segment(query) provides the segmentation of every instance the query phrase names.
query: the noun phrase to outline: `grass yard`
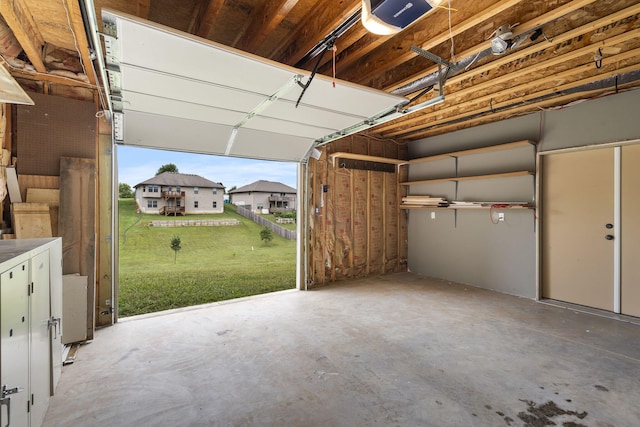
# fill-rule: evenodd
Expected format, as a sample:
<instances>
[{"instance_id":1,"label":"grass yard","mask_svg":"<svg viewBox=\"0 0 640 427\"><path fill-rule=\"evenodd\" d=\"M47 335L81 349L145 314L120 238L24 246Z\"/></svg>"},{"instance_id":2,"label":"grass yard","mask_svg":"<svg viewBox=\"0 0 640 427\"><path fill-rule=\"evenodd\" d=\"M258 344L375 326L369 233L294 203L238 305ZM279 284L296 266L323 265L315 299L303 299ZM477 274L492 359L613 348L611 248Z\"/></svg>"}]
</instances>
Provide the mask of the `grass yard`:
<instances>
[{"instance_id":1,"label":"grass yard","mask_svg":"<svg viewBox=\"0 0 640 427\"><path fill-rule=\"evenodd\" d=\"M176 219L235 218L242 223L238 226L214 227L149 227L150 220L174 220L176 218L136 213L133 199L119 200L120 243L119 252L119 316L122 317L282 290L295 288L296 242L284 239L276 235L267 246L260 240L260 232L262 227L237 214L234 206L225 204L225 214L189 215ZM180 236L182 249L177 252L177 260L174 264L174 254L170 244L174 236Z\"/></svg>"}]
</instances>

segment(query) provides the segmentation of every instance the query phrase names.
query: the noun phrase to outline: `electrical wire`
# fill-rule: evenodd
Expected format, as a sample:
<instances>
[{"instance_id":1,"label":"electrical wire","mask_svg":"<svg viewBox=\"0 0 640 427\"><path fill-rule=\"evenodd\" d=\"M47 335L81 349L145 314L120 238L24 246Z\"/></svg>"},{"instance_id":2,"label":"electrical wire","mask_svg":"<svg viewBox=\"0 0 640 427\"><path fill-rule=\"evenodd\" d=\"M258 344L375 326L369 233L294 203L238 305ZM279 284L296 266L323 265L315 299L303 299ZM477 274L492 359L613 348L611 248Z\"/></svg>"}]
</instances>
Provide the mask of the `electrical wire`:
<instances>
[{"instance_id":1,"label":"electrical wire","mask_svg":"<svg viewBox=\"0 0 640 427\"><path fill-rule=\"evenodd\" d=\"M455 62L454 43L454 38L452 30L451 13L453 9L451 7L451 0L448 0L448 9L447 7L448 15L448 22L450 39L451 43L450 52L450 60L451 62Z\"/></svg>"}]
</instances>

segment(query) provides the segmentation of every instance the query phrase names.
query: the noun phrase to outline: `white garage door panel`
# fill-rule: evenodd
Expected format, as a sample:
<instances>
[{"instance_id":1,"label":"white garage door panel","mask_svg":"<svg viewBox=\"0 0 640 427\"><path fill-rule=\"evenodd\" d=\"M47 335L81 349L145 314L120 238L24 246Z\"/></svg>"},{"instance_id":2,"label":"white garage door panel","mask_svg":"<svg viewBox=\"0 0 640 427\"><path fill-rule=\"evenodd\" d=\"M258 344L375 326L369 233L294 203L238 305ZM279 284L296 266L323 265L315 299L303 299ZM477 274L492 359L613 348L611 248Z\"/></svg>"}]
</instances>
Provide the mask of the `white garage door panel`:
<instances>
[{"instance_id":1,"label":"white garage door panel","mask_svg":"<svg viewBox=\"0 0 640 427\"><path fill-rule=\"evenodd\" d=\"M243 128L276 133L287 135L287 134L298 137L302 137L306 139L315 140L316 136L320 132L324 134L330 133L332 130L328 128L321 128L317 126L310 125L284 120L266 117L256 116L246 124Z\"/></svg>"},{"instance_id":2,"label":"white garage door panel","mask_svg":"<svg viewBox=\"0 0 640 427\"><path fill-rule=\"evenodd\" d=\"M295 81L308 82L310 72L297 69L236 50L132 16L103 9L103 22L109 27L105 31L105 42L114 110L123 113L123 132L116 128L116 136L124 135L124 144L212 154L289 161L304 161L314 143L326 136L364 121L368 118L403 103L407 99L338 80L333 88L333 79L316 74L297 109L294 105L303 90ZM230 138L233 129L238 129L235 138Z\"/></svg>"},{"instance_id":3,"label":"white garage door panel","mask_svg":"<svg viewBox=\"0 0 640 427\"><path fill-rule=\"evenodd\" d=\"M399 103L403 99L393 95L366 87L355 85L347 82L336 80L336 87L333 87L333 80L325 76L317 75L316 76L302 98L301 104L312 105L321 108L353 114L356 113L361 116L366 118L379 113L390 107ZM302 89L296 86L296 90L289 93L282 98L296 102ZM307 81L305 76L303 83Z\"/></svg>"},{"instance_id":4,"label":"white garage door panel","mask_svg":"<svg viewBox=\"0 0 640 427\"><path fill-rule=\"evenodd\" d=\"M224 104L225 109L249 113L261 102L265 99L264 95L221 86L211 83L206 84L200 81L181 78L167 74L155 73L153 79L149 78L150 71L128 66L121 66L125 70L123 77L125 87L135 88L136 92L148 94L160 95L166 98L198 104L211 106ZM158 86L163 88L162 93L157 93ZM124 98L127 102L131 100Z\"/></svg>"},{"instance_id":5,"label":"white garage door panel","mask_svg":"<svg viewBox=\"0 0 640 427\"><path fill-rule=\"evenodd\" d=\"M128 104L128 108L125 117L127 125L130 125L130 112L135 111L161 115L164 116L173 117L233 126L245 117L246 113L225 110L211 106L201 105L154 96L136 93L125 92L124 96Z\"/></svg>"},{"instance_id":6,"label":"white garage door panel","mask_svg":"<svg viewBox=\"0 0 640 427\"><path fill-rule=\"evenodd\" d=\"M301 104L296 108L294 102L283 100L278 100L272 104L264 111L260 112L260 116L276 118L285 118L290 121L308 124L335 131L349 126L358 121L364 120L367 116L357 116L352 114L327 110L316 107L312 107Z\"/></svg>"},{"instance_id":7,"label":"white garage door panel","mask_svg":"<svg viewBox=\"0 0 640 427\"><path fill-rule=\"evenodd\" d=\"M131 111L125 113L127 118L124 129L125 139L129 145L135 145L144 147L210 154L224 154L232 127L217 124L137 112Z\"/></svg>"},{"instance_id":8,"label":"white garage door panel","mask_svg":"<svg viewBox=\"0 0 640 427\"><path fill-rule=\"evenodd\" d=\"M118 29L118 38L123 40L120 62L124 64L134 64L150 69L233 87L241 87L253 92L274 93L288 82L294 72L270 65L264 60L259 60L246 54L200 39L157 24L146 24L141 20L132 21L120 19Z\"/></svg>"},{"instance_id":9,"label":"white garage door panel","mask_svg":"<svg viewBox=\"0 0 640 427\"><path fill-rule=\"evenodd\" d=\"M233 145L230 155L238 157L249 157L261 159L281 160L290 161L297 161L305 155L312 140L293 136L261 131L257 131L243 128L239 130L238 135ZM279 158L274 158L274 153L285 153Z\"/></svg>"}]
</instances>

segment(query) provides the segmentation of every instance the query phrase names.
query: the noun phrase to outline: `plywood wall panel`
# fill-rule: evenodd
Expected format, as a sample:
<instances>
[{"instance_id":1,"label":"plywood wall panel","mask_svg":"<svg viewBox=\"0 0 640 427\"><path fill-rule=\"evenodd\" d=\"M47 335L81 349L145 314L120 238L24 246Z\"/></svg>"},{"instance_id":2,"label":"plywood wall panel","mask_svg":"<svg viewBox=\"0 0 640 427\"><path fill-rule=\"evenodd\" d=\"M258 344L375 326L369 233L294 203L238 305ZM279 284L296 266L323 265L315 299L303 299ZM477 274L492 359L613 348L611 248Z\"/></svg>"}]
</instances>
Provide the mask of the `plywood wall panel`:
<instances>
[{"instance_id":1,"label":"plywood wall panel","mask_svg":"<svg viewBox=\"0 0 640 427\"><path fill-rule=\"evenodd\" d=\"M96 132L96 105L92 102L87 102L33 93L29 93L36 105L17 105L16 130L18 167L18 174L59 176L60 172L60 158L64 156L86 158L95 158Z\"/></svg>"}]
</instances>

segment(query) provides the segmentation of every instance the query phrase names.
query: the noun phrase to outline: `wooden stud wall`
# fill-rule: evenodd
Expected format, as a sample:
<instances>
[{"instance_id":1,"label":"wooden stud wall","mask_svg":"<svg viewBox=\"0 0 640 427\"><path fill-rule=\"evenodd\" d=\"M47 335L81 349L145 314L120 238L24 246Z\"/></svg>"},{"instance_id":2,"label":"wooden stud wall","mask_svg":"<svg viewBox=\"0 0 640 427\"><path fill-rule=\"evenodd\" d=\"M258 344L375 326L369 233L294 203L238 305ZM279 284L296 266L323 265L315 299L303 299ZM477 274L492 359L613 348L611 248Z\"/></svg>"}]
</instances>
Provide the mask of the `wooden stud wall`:
<instances>
[{"instance_id":1,"label":"wooden stud wall","mask_svg":"<svg viewBox=\"0 0 640 427\"><path fill-rule=\"evenodd\" d=\"M334 161L329 157L332 153L343 152L397 159L406 159L407 153L406 146L390 141L383 141L354 134L321 148L322 154L318 160L309 159L308 201L308 242L307 253L309 265L308 282L310 287L341 280L406 270L406 212L399 210L400 191L406 191L399 186L399 175L406 176L405 167L397 167L394 173L371 170L349 169L338 158Z\"/></svg>"}]
</instances>

